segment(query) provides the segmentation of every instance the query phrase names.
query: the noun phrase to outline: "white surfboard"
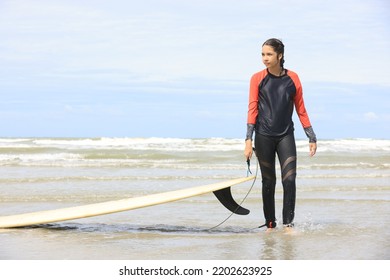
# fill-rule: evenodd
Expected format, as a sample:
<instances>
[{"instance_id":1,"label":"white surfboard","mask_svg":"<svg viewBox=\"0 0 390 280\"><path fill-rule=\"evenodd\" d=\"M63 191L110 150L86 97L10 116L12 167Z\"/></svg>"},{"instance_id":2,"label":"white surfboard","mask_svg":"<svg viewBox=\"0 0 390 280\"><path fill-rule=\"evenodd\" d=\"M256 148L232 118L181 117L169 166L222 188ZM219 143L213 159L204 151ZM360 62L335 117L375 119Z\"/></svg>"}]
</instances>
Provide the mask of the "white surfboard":
<instances>
[{"instance_id":1,"label":"white surfboard","mask_svg":"<svg viewBox=\"0 0 390 280\"><path fill-rule=\"evenodd\" d=\"M59 209L4 216L0 216L0 228L11 228L28 226L83 218L114 213L166 203L183 199L211 192L215 194L222 204L234 213L244 215L248 214L250 211L242 207L235 202L231 195L230 186L236 185L254 179L256 176L252 176L201 186L154 194L144 196L92 204Z\"/></svg>"}]
</instances>

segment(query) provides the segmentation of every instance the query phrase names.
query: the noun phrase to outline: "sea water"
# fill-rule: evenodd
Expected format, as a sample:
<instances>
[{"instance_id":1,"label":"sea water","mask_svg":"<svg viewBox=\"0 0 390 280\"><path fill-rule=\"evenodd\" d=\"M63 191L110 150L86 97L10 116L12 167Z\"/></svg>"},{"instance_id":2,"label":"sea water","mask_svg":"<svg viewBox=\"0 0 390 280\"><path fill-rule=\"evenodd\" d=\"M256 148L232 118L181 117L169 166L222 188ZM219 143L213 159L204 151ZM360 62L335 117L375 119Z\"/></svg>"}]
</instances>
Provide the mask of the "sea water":
<instances>
[{"instance_id":1,"label":"sea water","mask_svg":"<svg viewBox=\"0 0 390 280\"><path fill-rule=\"evenodd\" d=\"M212 193L175 202L120 213L17 229L0 229L0 259L6 260L107 259L170 260L175 259L190 260L242 259L287 260L353 260L390 259L390 223L388 219L390 212L390 140L368 139L336 139L332 140L319 140L316 157L308 157L308 140L298 140L297 196L295 226L292 232L286 232L280 224L272 233L258 227L264 223L261 195L261 176L255 156L251 161L250 171L257 176L256 181L249 181L233 187L232 192L236 200L252 212L246 216L233 215L219 203ZM242 139L111 138L0 138L0 216L96 203L198 186L246 176L249 172L243 153L244 144ZM278 180L276 190L276 217L281 221L283 191L280 181L280 168L277 162Z\"/></svg>"}]
</instances>

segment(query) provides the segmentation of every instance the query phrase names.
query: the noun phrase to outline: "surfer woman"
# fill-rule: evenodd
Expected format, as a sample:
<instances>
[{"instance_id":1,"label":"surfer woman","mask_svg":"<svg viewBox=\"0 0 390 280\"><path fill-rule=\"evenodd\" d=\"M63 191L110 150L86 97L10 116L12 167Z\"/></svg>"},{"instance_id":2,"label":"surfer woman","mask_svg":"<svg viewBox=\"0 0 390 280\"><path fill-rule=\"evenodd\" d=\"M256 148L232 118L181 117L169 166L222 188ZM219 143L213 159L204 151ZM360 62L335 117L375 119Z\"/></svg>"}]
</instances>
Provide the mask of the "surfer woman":
<instances>
[{"instance_id":1,"label":"surfer woman","mask_svg":"<svg viewBox=\"0 0 390 280\"><path fill-rule=\"evenodd\" d=\"M302 88L298 75L292 71L284 68L284 45L279 39L271 38L262 44L262 61L267 68L251 76L250 84L247 129L245 144L245 158L250 159L253 153L252 144L253 133L255 132L255 153L258 158L262 175L262 187L263 209L267 228L276 228L275 207L275 188L276 182L275 157L277 153L281 168L281 176L283 188L283 225L292 228L295 210L296 190L296 175L297 155L294 134L294 128L292 117L294 106L309 141L310 157L317 153L316 136L313 130L307 113L304 104Z\"/></svg>"}]
</instances>

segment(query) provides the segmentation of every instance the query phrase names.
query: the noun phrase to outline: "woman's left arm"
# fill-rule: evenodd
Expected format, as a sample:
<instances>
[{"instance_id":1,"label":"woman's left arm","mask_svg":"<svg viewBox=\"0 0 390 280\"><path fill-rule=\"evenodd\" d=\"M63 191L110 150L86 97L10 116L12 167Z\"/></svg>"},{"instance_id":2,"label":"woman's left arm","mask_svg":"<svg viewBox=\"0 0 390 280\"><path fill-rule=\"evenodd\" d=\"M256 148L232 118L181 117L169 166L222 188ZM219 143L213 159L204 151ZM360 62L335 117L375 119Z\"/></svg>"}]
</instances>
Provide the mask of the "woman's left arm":
<instances>
[{"instance_id":1,"label":"woman's left arm","mask_svg":"<svg viewBox=\"0 0 390 280\"><path fill-rule=\"evenodd\" d=\"M294 101L295 108L306 135L309 139L309 142L310 156L314 156L316 152L317 148L317 143L316 145L317 140L316 135L313 129L307 112L304 103L303 96L303 92L301 84L299 78L295 73L291 73L290 76L295 84L296 90Z\"/></svg>"}]
</instances>

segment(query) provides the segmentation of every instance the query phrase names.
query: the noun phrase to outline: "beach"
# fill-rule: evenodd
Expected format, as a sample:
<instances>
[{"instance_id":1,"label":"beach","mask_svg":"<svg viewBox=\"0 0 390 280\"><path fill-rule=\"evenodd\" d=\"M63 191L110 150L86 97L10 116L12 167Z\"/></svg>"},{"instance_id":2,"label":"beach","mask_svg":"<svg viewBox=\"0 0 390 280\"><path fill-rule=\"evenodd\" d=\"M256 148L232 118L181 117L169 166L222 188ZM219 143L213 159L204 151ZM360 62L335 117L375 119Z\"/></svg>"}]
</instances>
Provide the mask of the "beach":
<instances>
[{"instance_id":1,"label":"beach","mask_svg":"<svg viewBox=\"0 0 390 280\"><path fill-rule=\"evenodd\" d=\"M175 260L341 260L390 260L390 239L388 215L390 210L390 140L374 139L319 139L316 157L308 157L308 140L297 140L298 159L295 225L293 232L286 232L280 224L272 233L258 227L264 223L261 195L261 175L254 157L251 161L251 171L257 178L252 189L252 180L231 188L235 200L251 211L247 216L232 215L211 193L165 204L113 214L17 229L0 229L0 259L5 260ZM203 139L156 138L0 138L0 216L75 206L134 197L209 184L247 176L247 166L243 155L244 143L242 139L207 138ZM282 188L277 161L276 213L278 221L282 220Z\"/></svg>"}]
</instances>

